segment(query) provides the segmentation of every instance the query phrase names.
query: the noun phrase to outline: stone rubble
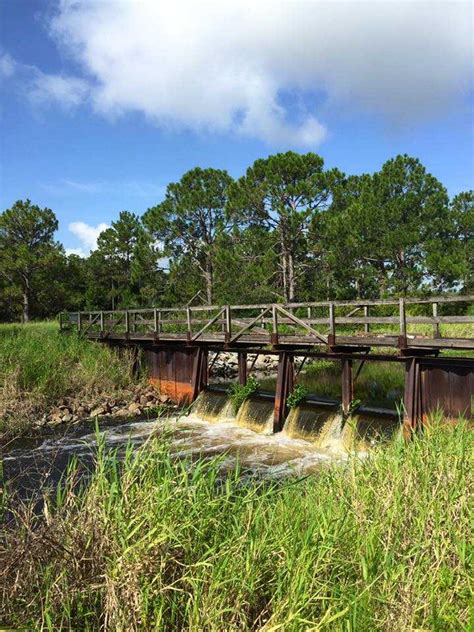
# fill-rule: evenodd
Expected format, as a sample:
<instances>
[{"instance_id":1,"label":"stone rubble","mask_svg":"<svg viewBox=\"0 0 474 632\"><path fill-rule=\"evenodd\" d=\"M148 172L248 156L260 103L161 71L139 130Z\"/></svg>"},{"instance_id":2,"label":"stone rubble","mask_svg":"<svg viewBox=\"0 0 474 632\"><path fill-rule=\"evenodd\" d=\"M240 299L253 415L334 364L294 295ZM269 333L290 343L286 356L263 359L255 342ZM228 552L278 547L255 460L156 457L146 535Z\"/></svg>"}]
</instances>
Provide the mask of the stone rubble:
<instances>
[{"instance_id":1,"label":"stone rubble","mask_svg":"<svg viewBox=\"0 0 474 632\"><path fill-rule=\"evenodd\" d=\"M35 425L39 427L47 426L52 427L67 423L76 423L97 417L125 417L142 416L169 403L170 399L167 395L159 393L153 385L145 384L139 384L132 391L124 393L120 396L114 395L103 398L99 401L84 402L75 400L75 398L65 398L61 400L47 413L42 416Z\"/></svg>"}]
</instances>

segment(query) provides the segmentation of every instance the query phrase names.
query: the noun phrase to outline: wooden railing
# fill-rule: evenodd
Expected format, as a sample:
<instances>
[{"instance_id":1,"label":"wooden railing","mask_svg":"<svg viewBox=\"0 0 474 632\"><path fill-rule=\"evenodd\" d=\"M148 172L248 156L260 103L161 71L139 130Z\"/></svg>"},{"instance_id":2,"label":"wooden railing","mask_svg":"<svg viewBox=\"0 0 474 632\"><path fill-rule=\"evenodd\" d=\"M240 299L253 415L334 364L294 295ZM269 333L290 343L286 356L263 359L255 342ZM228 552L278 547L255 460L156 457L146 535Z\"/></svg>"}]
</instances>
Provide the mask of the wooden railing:
<instances>
[{"instance_id":1,"label":"wooden railing","mask_svg":"<svg viewBox=\"0 0 474 632\"><path fill-rule=\"evenodd\" d=\"M243 342L261 344L299 344L328 345L363 344L383 346L431 346L439 348L457 348L474 349L474 315L448 313L473 306L474 296L453 296L420 299L410 298L354 301L310 302L302 303L211 306L191 306L176 308L158 308L64 313L60 315L60 329L68 331L75 329L83 335L93 338L119 338L163 340L184 340L188 342L224 342L228 344Z\"/></svg>"}]
</instances>

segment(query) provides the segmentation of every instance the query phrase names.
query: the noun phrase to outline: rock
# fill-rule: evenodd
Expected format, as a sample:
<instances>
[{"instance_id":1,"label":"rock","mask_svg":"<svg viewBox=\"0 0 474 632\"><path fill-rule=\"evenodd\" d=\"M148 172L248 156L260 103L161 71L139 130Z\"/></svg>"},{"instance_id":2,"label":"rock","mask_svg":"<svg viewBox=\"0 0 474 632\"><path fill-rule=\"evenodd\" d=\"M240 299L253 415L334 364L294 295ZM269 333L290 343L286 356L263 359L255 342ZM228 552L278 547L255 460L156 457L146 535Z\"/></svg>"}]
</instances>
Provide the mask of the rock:
<instances>
[{"instance_id":1,"label":"rock","mask_svg":"<svg viewBox=\"0 0 474 632\"><path fill-rule=\"evenodd\" d=\"M164 403L166 403L170 401L170 397L168 395L164 394L160 394L158 398L159 402Z\"/></svg>"},{"instance_id":2,"label":"rock","mask_svg":"<svg viewBox=\"0 0 474 632\"><path fill-rule=\"evenodd\" d=\"M128 411L133 414L136 414L140 412L140 407L137 402L132 402L128 407Z\"/></svg>"},{"instance_id":3,"label":"rock","mask_svg":"<svg viewBox=\"0 0 474 632\"><path fill-rule=\"evenodd\" d=\"M139 403L142 405L146 405L148 402L149 401L147 396L145 395L141 395L139 399Z\"/></svg>"},{"instance_id":4,"label":"rock","mask_svg":"<svg viewBox=\"0 0 474 632\"><path fill-rule=\"evenodd\" d=\"M99 416L104 414L106 411L104 407L102 406L98 406L91 411L90 416L93 417Z\"/></svg>"},{"instance_id":5,"label":"rock","mask_svg":"<svg viewBox=\"0 0 474 632\"><path fill-rule=\"evenodd\" d=\"M71 414L68 412L62 416L62 422L66 423L72 421L73 418Z\"/></svg>"},{"instance_id":6,"label":"rock","mask_svg":"<svg viewBox=\"0 0 474 632\"><path fill-rule=\"evenodd\" d=\"M58 425L62 423L62 417L60 413L56 413L52 415L51 415L48 421L48 425L53 426L54 426Z\"/></svg>"}]
</instances>

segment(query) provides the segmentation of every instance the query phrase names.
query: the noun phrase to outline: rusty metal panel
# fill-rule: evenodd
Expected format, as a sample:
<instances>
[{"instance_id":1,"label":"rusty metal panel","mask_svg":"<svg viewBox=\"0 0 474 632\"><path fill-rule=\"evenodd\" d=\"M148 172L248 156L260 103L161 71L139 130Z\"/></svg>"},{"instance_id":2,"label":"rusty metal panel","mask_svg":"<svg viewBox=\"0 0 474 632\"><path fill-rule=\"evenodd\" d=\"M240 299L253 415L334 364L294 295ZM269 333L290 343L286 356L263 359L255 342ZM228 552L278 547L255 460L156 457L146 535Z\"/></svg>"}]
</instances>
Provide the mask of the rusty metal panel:
<instances>
[{"instance_id":1,"label":"rusty metal panel","mask_svg":"<svg viewBox=\"0 0 474 632\"><path fill-rule=\"evenodd\" d=\"M443 410L448 419L454 420L462 416L468 419L472 419L472 400L474 392L474 366L460 365L455 362L451 364L445 363L437 366L434 362L424 362L420 359L420 366L422 390L422 412L423 418L438 409Z\"/></svg>"},{"instance_id":2,"label":"rusty metal panel","mask_svg":"<svg viewBox=\"0 0 474 632\"><path fill-rule=\"evenodd\" d=\"M197 395L207 383L207 351L200 348L158 349L151 349L145 350L145 358L148 364L150 372L150 382L156 384L161 393L168 395L175 403L188 403L194 400Z\"/></svg>"}]
</instances>

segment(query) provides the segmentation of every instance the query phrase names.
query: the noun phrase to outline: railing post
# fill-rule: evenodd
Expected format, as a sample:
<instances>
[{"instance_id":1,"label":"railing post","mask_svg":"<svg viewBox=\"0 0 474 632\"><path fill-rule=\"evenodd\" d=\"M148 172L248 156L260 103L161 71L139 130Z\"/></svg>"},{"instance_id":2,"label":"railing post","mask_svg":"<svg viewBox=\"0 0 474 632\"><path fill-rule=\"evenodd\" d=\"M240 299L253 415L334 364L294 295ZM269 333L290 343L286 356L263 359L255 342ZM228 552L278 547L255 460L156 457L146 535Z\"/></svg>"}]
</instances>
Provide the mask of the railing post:
<instances>
[{"instance_id":1,"label":"railing post","mask_svg":"<svg viewBox=\"0 0 474 632\"><path fill-rule=\"evenodd\" d=\"M81 312L76 313L78 314L77 327L78 333L81 333Z\"/></svg>"},{"instance_id":2,"label":"railing post","mask_svg":"<svg viewBox=\"0 0 474 632\"><path fill-rule=\"evenodd\" d=\"M440 338L440 328L439 323L440 322L436 321L433 326L433 337L436 338ZM433 318L437 319L438 317L438 302L437 304L436 302L432 304L432 310Z\"/></svg>"},{"instance_id":3,"label":"railing post","mask_svg":"<svg viewBox=\"0 0 474 632\"><path fill-rule=\"evenodd\" d=\"M227 305L225 309L225 341L226 343L230 341L231 335L231 328L232 330L231 323L231 309L229 305Z\"/></svg>"},{"instance_id":4,"label":"railing post","mask_svg":"<svg viewBox=\"0 0 474 632\"><path fill-rule=\"evenodd\" d=\"M191 341L192 335L191 311L191 310L192 309L188 306L186 309L187 323L187 338L188 342Z\"/></svg>"},{"instance_id":5,"label":"railing post","mask_svg":"<svg viewBox=\"0 0 474 632\"><path fill-rule=\"evenodd\" d=\"M329 326L328 345L333 348L336 344L336 335L335 312L335 307L333 302L329 302Z\"/></svg>"},{"instance_id":6,"label":"railing post","mask_svg":"<svg viewBox=\"0 0 474 632\"><path fill-rule=\"evenodd\" d=\"M128 310L125 310L125 332L127 336L129 335L130 331L130 323L129 314Z\"/></svg>"},{"instance_id":7,"label":"railing post","mask_svg":"<svg viewBox=\"0 0 474 632\"><path fill-rule=\"evenodd\" d=\"M407 348L406 315L406 307L404 298L400 298L399 301L399 348Z\"/></svg>"},{"instance_id":8,"label":"railing post","mask_svg":"<svg viewBox=\"0 0 474 632\"><path fill-rule=\"evenodd\" d=\"M103 334L104 332L104 315L102 310L100 313L100 333Z\"/></svg>"},{"instance_id":9,"label":"railing post","mask_svg":"<svg viewBox=\"0 0 474 632\"><path fill-rule=\"evenodd\" d=\"M364 317L367 318L369 317L369 307L370 306L366 305L364 307ZM364 328L365 334L368 334L370 330L370 328L369 323L365 323Z\"/></svg>"},{"instance_id":10,"label":"railing post","mask_svg":"<svg viewBox=\"0 0 474 632\"><path fill-rule=\"evenodd\" d=\"M272 326L271 343L274 345L278 345L279 338L278 331L278 312L277 307L274 303L272 306Z\"/></svg>"}]
</instances>

